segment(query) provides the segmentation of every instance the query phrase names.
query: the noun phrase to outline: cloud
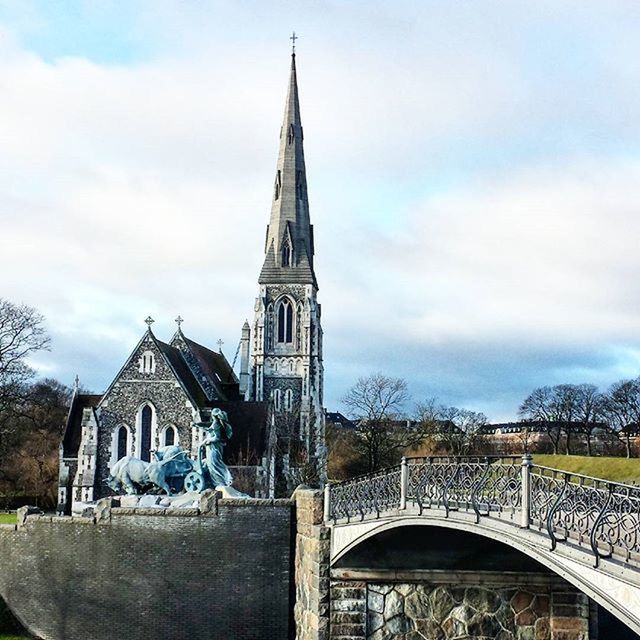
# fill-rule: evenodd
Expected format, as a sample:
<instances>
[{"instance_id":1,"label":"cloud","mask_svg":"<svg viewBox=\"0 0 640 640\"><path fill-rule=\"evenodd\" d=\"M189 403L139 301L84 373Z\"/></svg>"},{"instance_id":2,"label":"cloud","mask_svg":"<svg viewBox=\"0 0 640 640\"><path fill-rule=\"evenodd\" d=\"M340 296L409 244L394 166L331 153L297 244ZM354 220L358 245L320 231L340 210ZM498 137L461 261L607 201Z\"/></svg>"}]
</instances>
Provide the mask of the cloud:
<instances>
[{"instance_id":1,"label":"cloud","mask_svg":"<svg viewBox=\"0 0 640 640\"><path fill-rule=\"evenodd\" d=\"M110 2L82 17L99 23L102 35L118 29L133 48L109 60L105 47L70 49L49 14L34 2L0 29L0 216L2 220L1 295L35 305L47 316L55 351L38 359L42 370L70 381L77 371L95 390L105 387L135 344L150 312L159 336L169 338L177 313L186 318L185 331L211 346L220 337L232 359L244 318L252 316L289 62L282 46L284 17L305 35L298 62L326 350L327 404L332 407L356 376L380 369L408 377L416 396L435 395L507 418L533 385L549 382L593 380L603 384L637 370L639 296L632 286L640 271L635 246L640 175L640 104L634 60L640 46L614 8L606 12L599 3L580 3L589 20L568 5L515 3L506 11L490 4L484 13L461 5L383 3L343 6L325 3L290 14L288 3L208 6L142 2L121 18Z\"/></svg>"}]
</instances>

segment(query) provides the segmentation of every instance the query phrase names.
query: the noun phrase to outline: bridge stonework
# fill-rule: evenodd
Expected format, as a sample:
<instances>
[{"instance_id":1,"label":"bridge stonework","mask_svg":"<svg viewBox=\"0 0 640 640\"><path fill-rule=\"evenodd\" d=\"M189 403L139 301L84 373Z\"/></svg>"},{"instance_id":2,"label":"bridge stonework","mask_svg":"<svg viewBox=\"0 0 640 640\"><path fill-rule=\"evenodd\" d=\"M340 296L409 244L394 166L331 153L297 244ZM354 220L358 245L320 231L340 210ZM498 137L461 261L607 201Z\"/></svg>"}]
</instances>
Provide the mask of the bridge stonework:
<instances>
[{"instance_id":1,"label":"bridge stonework","mask_svg":"<svg viewBox=\"0 0 640 640\"><path fill-rule=\"evenodd\" d=\"M596 636L590 633L590 610L588 597L561 581L545 585L534 582L516 584L488 582L480 575L466 585L456 582L427 582L416 576L412 582L367 581L351 581L331 580L331 640L442 640L453 638L496 640L596 640Z\"/></svg>"}]
</instances>

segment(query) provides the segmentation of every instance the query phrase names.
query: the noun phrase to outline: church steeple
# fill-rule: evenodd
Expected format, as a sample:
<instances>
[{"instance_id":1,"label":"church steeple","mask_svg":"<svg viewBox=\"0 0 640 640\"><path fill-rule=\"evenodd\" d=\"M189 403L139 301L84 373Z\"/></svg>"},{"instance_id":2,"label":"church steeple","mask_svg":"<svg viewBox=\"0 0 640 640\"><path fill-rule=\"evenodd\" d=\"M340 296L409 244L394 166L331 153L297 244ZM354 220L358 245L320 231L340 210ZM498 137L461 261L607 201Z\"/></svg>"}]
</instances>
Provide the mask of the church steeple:
<instances>
[{"instance_id":1,"label":"church steeple","mask_svg":"<svg viewBox=\"0 0 640 640\"><path fill-rule=\"evenodd\" d=\"M265 259L259 279L260 284L288 283L311 284L317 287L313 264L313 229L310 223L303 141L303 132L300 113L296 66L296 54L292 52L289 83L283 122L280 132L280 145L272 201L271 214L266 236Z\"/></svg>"},{"instance_id":2,"label":"church steeple","mask_svg":"<svg viewBox=\"0 0 640 640\"><path fill-rule=\"evenodd\" d=\"M313 230L310 222L305 163L296 69L296 57L293 51L284 116L280 136L279 152L269 225L267 231L264 262L259 279L259 293L255 305L255 314L251 334L244 328L243 337L252 340L251 364L246 396L255 401L272 403L280 456L276 466L281 468L290 481L298 477L292 470L308 462L316 468L320 481L325 477L326 456L323 399L323 378L321 307L317 299L318 290L313 263Z\"/></svg>"}]
</instances>

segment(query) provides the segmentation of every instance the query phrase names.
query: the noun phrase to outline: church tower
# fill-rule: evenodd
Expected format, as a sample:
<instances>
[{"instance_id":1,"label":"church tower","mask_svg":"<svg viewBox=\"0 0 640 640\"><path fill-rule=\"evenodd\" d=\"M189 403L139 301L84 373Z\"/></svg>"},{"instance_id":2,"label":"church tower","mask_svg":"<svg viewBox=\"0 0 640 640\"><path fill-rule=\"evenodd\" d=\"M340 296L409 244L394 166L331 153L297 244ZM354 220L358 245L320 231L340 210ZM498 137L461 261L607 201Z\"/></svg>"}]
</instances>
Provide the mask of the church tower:
<instances>
[{"instance_id":1,"label":"church tower","mask_svg":"<svg viewBox=\"0 0 640 640\"><path fill-rule=\"evenodd\" d=\"M292 55L289 84L282 127L270 218L266 232L265 257L259 280L259 295L256 300L253 328L251 366L248 397L258 401L271 400L274 406L282 468L286 475L289 470L292 480L308 480L309 470L314 469L320 481L324 481L326 452L324 436L323 384L321 309L317 301L318 286L314 269L314 250L313 227L310 222L303 140L294 51Z\"/></svg>"}]
</instances>

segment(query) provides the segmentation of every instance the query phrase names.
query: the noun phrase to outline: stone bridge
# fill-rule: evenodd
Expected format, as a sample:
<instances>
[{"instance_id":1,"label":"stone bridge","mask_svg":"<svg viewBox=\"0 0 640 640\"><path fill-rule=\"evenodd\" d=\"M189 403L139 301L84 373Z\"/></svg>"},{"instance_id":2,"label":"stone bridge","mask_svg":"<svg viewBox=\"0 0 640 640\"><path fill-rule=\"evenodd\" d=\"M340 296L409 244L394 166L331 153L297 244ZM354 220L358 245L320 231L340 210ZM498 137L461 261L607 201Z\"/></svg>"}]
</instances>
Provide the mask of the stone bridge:
<instances>
[{"instance_id":1,"label":"stone bridge","mask_svg":"<svg viewBox=\"0 0 640 640\"><path fill-rule=\"evenodd\" d=\"M385 552L382 542L405 529L424 533L414 534L438 548L441 556L447 555L447 539L455 546L457 540L480 540L473 553L490 555L492 546L514 549L518 557L526 556L565 584L575 586L578 603L582 593L615 616L636 633L640 632L640 487L624 485L534 465L530 456L517 457L466 458L436 457L403 459L399 466L326 487L324 497L325 526L331 529L330 558L332 580L364 580L370 582L403 581L403 571L408 583L417 579L408 566L383 573L369 570L366 565ZM495 574L519 570L503 552L497 552L506 564L494 566ZM458 573L449 571L454 580L462 580L465 567L458 562ZM535 637L589 637L586 629L582 635L546 635L536 633ZM368 546L368 561L358 561L358 550ZM424 571L424 578L432 582L439 571ZM343 618L338 614L332 613L333 626ZM366 637L374 637L368 623Z\"/></svg>"}]
</instances>

